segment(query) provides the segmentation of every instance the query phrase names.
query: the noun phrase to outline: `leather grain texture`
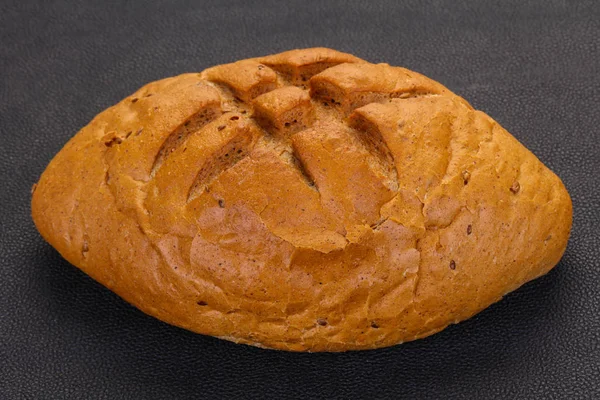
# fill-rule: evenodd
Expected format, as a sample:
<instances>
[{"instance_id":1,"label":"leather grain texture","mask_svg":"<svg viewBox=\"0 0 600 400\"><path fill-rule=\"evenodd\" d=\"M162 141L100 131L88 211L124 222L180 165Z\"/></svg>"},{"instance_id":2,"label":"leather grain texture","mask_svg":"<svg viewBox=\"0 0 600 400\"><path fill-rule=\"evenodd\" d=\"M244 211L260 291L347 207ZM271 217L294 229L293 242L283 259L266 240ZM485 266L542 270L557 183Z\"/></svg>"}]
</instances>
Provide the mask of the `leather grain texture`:
<instances>
[{"instance_id":1,"label":"leather grain texture","mask_svg":"<svg viewBox=\"0 0 600 400\"><path fill-rule=\"evenodd\" d=\"M600 241L600 149L598 128L600 91L600 7L594 2L528 1L501 2L475 1L347 2L267 1L254 4L242 1L202 2L197 1L94 3L4 1L0 6L0 179L2 183L0 223L0 399L97 399L266 398L454 398L591 399L600 398L600 259L596 250ZM573 199L574 215L572 237L562 262L549 274L523 287L472 319L423 340L376 351L335 354L299 354L278 352L237 345L172 327L141 313L64 261L36 232L29 214L30 189L52 157L74 133L98 113L149 81L244 58L309 46L328 46L365 58L410 68L437 80L498 121L563 179Z\"/></svg>"}]
</instances>

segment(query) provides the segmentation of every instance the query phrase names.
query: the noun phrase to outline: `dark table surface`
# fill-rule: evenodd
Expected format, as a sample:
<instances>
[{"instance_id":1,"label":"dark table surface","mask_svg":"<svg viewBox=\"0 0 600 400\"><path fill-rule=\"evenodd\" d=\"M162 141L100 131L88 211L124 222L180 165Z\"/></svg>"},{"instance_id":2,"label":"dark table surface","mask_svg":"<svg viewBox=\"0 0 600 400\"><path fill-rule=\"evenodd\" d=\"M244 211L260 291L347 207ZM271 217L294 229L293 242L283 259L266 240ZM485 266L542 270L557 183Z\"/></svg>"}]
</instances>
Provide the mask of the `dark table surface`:
<instances>
[{"instance_id":1,"label":"dark table surface","mask_svg":"<svg viewBox=\"0 0 600 400\"><path fill-rule=\"evenodd\" d=\"M0 4L0 263L0 399L22 399L347 398L471 399L475 398L570 399L600 399L600 178L599 118L600 114L600 4L594 1L465 1L353 2L265 1L252 5L250 1L94 2L37 2L4 0ZM441 82L499 121L564 180L574 202L574 226L570 243L563 260L550 274L525 286L472 319L427 339L376 351L335 354L297 354L263 350L235 344L181 330L144 315L64 261L38 234L30 218L30 187L63 144L92 117L148 81L253 56L311 46L326 46L353 53L370 61L383 61L417 70Z\"/></svg>"}]
</instances>

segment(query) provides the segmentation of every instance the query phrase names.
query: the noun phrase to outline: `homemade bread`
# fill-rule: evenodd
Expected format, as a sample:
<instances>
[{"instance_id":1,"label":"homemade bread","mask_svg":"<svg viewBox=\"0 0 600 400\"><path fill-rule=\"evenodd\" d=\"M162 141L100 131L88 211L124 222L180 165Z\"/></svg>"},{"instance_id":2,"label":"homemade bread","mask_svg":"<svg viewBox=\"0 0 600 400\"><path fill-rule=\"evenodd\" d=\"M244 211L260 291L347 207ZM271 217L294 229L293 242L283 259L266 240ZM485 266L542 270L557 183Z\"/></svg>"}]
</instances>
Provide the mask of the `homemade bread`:
<instances>
[{"instance_id":1,"label":"homemade bread","mask_svg":"<svg viewBox=\"0 0 600 400\"><path fill-rule=\"evenodd\" d=\"M146 313L167 322L203 334L263 347L296 351L340 351L383 347L431 335L484 309L524 283L548 272L560 259L566 247L572 220L571 200L560 179L501 126L438 83L408 69L372 63L330 49L313 48L240 61L153 82L98 115L66 144L47 167L33 193L32 216L42 236L74 265Z\"/></svg>"}]
</instances>

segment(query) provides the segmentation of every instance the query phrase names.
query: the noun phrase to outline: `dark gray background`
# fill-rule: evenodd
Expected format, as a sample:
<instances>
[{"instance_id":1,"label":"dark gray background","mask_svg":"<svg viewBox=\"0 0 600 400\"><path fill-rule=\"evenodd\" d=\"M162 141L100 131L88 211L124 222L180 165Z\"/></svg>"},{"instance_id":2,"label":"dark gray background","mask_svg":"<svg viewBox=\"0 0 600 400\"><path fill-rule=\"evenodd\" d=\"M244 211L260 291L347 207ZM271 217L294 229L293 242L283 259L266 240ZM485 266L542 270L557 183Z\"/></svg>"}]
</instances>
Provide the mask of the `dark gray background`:
<instances>
[{"instance_id":1,"label":"dark gray background","mask_svg":"<svg viewBox=\"0 0 600 400\"><path fill-rule=\"evenodd\" d=\"M0 5L0 281L0 399L34 399L327 398L398 398L421 399L524 398L600 399L600 188L600 151L598 125L600 114L600 4L594 1L483 1L339 2L283 1L157 2L35 2L3 0ZM383 61L417 70L441 82L493 116L562 178L572 195L575 213L572 237L563 260L550 274L524 287L472 319L424 340L376 351L341 354L296 354L256 349L190 333L144 315L67 263L37 234L29 215L30 187L63 144L93 116L149 81L244 58L309 46L327 46L352 53L372 61Z\"/></svg>"}]
</instances>

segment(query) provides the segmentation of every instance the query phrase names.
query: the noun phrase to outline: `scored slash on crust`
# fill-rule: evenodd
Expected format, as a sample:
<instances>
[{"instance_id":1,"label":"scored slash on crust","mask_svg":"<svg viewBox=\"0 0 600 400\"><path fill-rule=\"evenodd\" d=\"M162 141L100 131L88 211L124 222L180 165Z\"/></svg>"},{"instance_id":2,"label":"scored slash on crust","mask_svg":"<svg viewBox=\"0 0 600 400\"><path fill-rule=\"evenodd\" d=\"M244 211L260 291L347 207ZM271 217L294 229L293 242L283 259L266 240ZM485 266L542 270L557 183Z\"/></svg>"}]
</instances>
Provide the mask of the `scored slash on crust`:
<instances>
[{"instance_id":1,"label":"scored slash on crust","mask_svg":"<svg viewBox=\"0 0 600 400\"><path fill-rule=\"evenodd\" d=\"M184 120L170 132L137 134L131 138L145 147L144 138L151 134L151 145L158 149L147 178L138 181L147 181L145 206L153 228L165 233L182 224L193 230L183 216L165 209L161 204L170 203L179 209L210 190L210 184L248 157L258 160L275 156L311 188L317 191L325 213L320 219L334 218L333 234L352 237L357 235L356 224L372 225L386 216L379 213L400 187L410 187L413 183L399 180L397 150L391 152L389 144L396 142L394 130L403 129L404 121L393 122L392 130L379 124L377 104L393 107L404 107L395 103L441 96L457 98L441 85L407 69L383 64L369 64L351 56L333 52L327 60L290 59L287 65L279 55L241 61L208 69L191 79L189 89L198 102L187 105L189 116L180 113ZM128 170L136 171L120 151L121 163L111 163L111 176L126 175ZM357 179L340 161L362 166L368 174ZM374 200L357 210L352 211L361 201L365 188L373 192ZM346 238L321 248L325 251L345 247ZM342 201L334 195L341 190L348 192L348 200ZM353 186L341 187L338 183L353 181ZM340 165L326 170L324 165ZM162 144L158 147L157 137L162 137Z\"/></svg>"},{"instance_id":2,"label":"scored slash on crust","mask_svg":"<svg viewBox=\"0 0 600 400\"><path fill-rule=\"evenodd\" d=\"M386 101L392 98L406 98L444 93L445 89L440 85L421 79L405 69L380 65L364 64L358 59L341 56L324 61L302 64L302 60L294 60L289 65L270 56L262 60L245 60L208 69L199 76L210 90L218 92L219 102L208 102L183 124L167 137L153 162L152 177L177 147L183 146L190 135L202 136L209 123L222 113L237 113L230 118L249 119L261 128L263 140L250 142L252 147L244 150L242 155L231 157L231 162L211 162L203 166L188 191L187 197L189 201L202 192L197 188L204 187L225 170L249 155L257 143L264 147L273 147L291 167L296 169L310 186L315 187L315 180L305 159L298 151L298 138L303 137L300 133L313 126L318 114L338 112L341 125L345 115L368 103ZM377 174L394 190L397 186L397 174L392 155L376 129L357 114L352 114L349 126L357 130L354 134L368 153L375 156L373 165L380 164ZM397 84L378 87L383 74L388 82L390 74ZM360 68L353 67L352 62L361 62ZM329 126L317 126L316 129L333 129ZM225 129L226 124L218 125L218 131ZM230 156L225 149L221 155ZM277 144L267 144L273 141Z\"/></svg>"}]
</instances>

